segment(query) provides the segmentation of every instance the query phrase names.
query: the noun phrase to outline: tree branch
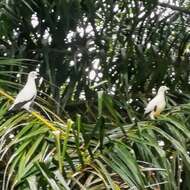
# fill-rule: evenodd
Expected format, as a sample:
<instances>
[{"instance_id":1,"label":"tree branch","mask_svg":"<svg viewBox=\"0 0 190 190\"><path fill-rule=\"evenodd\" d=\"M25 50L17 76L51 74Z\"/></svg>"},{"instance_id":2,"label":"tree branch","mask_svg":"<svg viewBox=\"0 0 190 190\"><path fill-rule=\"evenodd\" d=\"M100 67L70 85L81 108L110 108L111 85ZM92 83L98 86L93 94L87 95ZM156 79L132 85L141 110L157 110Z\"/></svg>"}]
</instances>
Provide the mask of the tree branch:
<instances>
[{"instance_id":1,"label":"tree branch","mask_svg":"<svg viewBox=\"0 0 190 190\"><path fill-rule=\"evenodd\" d=\"M170 9L178 11L182 13L189 14L190 16L190 10L186 8L182 7L177 7L179 6L172 5L165 3L158 2L158 6L165 7L166 8L170 8Z\"/></svg>"}]
</instances>

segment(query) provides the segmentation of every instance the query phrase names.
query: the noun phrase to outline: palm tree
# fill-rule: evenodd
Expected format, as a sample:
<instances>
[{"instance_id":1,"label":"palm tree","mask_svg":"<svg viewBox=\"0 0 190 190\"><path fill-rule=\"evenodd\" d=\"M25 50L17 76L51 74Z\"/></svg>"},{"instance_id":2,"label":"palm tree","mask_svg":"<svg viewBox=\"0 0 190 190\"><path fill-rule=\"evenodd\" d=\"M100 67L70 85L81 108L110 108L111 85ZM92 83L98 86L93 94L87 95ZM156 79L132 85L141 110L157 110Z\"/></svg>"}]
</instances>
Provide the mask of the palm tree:
<instances>
[{"instance_id":1,"label":"palm tree","mask_svg":"<svg viewBox=\"0 0 190 190\"><path fill-rule=\"evenodd\" d=\"M188 103L190 98L189 91L189 18L188 1L176 1L172 4L163 3L158 1L138 1L106 0L102 1L82 0L57 0L53 1L47 0L42 1L36 0L10 0L1 2L0 46L1 50L0 71L0 124L0 161L1 174L0 182L3 190L10 189L88 189L92 190L101 189L140 189L189 190L188 182L190 165L189 148L189 139L190 135L189 124L190 108ZM6 114L7 110L16 94L24 82L27 73L36 68L40 70L40 75L45 79L39 87L38 97L34 107L36 111L29 113L23 111L11 116ZM143 115L145 104L155 90L163 84L169 86L171 90L167 98L168 108L157 120L151 121Z\"/></svg>"}]
</instances>

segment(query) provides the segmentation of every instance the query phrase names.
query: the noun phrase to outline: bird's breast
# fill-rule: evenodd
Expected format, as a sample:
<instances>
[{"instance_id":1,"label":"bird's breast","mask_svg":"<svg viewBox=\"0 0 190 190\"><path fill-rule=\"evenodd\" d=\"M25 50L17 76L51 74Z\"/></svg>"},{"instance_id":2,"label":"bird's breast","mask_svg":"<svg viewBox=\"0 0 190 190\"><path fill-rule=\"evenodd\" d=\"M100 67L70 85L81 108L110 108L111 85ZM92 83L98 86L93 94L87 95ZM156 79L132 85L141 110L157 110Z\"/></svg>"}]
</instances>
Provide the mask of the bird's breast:
<instances>
[{"instance_id":1,"label":"bird's breast","mask_svg":"<svg viewBox=\"0 0 190 190\"><path fill-rule=\"evenodd\" d=\"M154 112L155 117L156 116L160 115L160 114L164 109L166 105L166 102L165 101L161 101L157 106L156 110Z\"/></svg>"}]
</instances>

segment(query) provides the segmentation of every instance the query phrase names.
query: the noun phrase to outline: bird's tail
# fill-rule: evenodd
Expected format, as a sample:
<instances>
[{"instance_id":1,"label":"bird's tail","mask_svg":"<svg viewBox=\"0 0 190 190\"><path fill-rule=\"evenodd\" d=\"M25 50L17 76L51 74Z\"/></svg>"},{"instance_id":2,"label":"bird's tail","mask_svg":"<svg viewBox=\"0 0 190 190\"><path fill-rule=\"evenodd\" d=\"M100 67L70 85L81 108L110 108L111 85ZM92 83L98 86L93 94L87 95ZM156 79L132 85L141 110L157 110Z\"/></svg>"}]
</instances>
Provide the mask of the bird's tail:
<instances>
[{"instance_id":1,"label":"bird's tail","mask_svg":"<svg viewBox=\"0 0 190 190\"><path fill-rule=\"evenodd\" d=\"M11 106L8 110L8 112L12 110L13 112L14 108L15 105L14 104L12 105Z\"/></svg>"},{"instance_id":2,"label":"bird's tail","mask_svg":"<svg viewBox=\"0 0 190 190\"><path fill-rule=\"evenodd\" d=\"M145 109L144 115L144 119L145 118L149 117L147 116L150 115L151 112L149 111L148 113Z\"/></svg>"},{"instance_id":3,"label":"bird's tail","mask_svg":"<svg viewBox=\"0 0 190 190\"><path fill-rule=\"evenodd\" d=\"M9 110L2 116L5 117L10 117L16 113L16 111L14 110Z\"/></svg>"},{"instance_id":4,"label":"bird's tail","mask_svg":"<svg viewBox=\"0 0 190 190\"><path fill-rule=\"evenodd\" d=\"M3 116L5 117L9 117L15 114L16 113L18 112L14 109L14 103Z\"/></svg>"}]
</instances>

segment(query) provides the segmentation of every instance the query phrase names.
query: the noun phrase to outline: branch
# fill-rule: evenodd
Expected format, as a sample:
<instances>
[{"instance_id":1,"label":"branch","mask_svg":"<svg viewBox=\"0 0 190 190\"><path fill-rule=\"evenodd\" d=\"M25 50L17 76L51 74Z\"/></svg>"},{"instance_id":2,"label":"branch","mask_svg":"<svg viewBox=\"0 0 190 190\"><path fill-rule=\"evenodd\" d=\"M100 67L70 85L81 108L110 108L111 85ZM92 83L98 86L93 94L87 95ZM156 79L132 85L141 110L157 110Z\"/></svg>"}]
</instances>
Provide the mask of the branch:
<instances>
[{"instance_id":1,"label":"branch","mask_svg":"<svg viewBox=\"0 0 190 190\"><path fill-rule=\"evenodd\" d=\"M190 10L186 8L182 7L177 7L179 6L172 5L165 3L158 2L158 6L165 7L166 8L170 8L170 9L178 11L182 13L189 14L190 16Z\"/></svg>"},{"instance_id":2,"label":"branch","mask_svg":"<svg viewBox=\"0 0 190 190\"><path fill-rule=\"evenodd\" d=\"M33 111L31 112L30 113L43 123L46 125L44 126L46 126L53 131L59 131L59 129L55 127L54 127L52 122L46 119L38 113ZM0 88L0 96L4 96L9 99L9 100L14 101L14 98L2 90Z\"/></svg>"}]
</instances>

